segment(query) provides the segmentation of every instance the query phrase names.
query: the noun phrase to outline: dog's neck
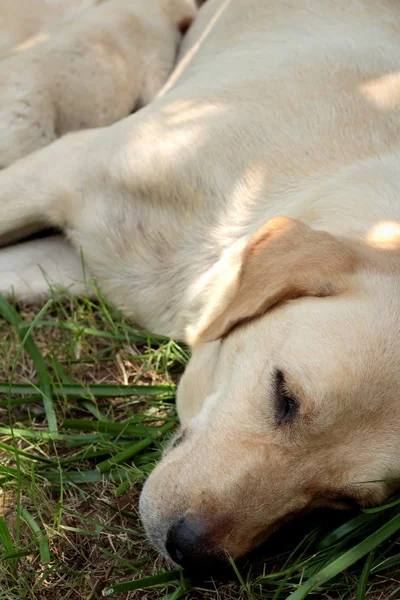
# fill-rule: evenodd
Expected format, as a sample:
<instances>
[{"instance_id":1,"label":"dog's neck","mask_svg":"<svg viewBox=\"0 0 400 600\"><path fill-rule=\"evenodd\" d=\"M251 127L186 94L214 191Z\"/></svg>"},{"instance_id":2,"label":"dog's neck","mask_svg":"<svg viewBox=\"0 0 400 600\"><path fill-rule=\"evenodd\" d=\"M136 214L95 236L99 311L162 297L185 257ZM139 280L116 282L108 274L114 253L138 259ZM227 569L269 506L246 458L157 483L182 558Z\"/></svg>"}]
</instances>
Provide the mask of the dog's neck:
<instances>
[{"instance_id":1,"label":"dog's neck","mask_svg":"<svg viewBox=\"0 0 400 600\"><path fill-rule=\"evenodd\" d=\"M270 219L280 215L302 220L313 228L326 231L334 235L368 243L371 236L379 235L378 227L400 223L400 178L398 171L400 153L363 160L329 175L314 176L312 185L303 179L297 187L291 185L277 193L258 195L254 180L243 186L235 199L212 197L211 193L199 200L184 171L165 182L165 200L157 199L151 219L153 230L149 229L143 237L139 234L138 245L151 244L151 251L142 255L136 264L132 286L136 288L130 298L137 296L146 294L146 304L152 307L151 321L144 317L142 325L180 340L187 339L188 328L199 320L209 302L217 302L222 277L228 286L240 265L241 252L249 238ZM188 214L183 210L168 221L166 216L158 223L160 206L164 202L168 205L168 193L185 197L194 195L191 202L198 207ZM131 314L141 322L135 306ZM171 179L177 188L171 189ZM158 185L157 194L162 186Z\"/></svg>"},{"instance_id":2,"label":"dog's neck","mask_svg":"<svg viewBox=\"0 0 400 600\"><path fill-rule=\"evenodd\" d=\"M277 216L287 216L302 220L314 229L326 231L330 234L372 246L381 240L383 245L400 245L400 179L398 168L400 153L384 157L364 160L322 180L308 189L300 189L297 194L292 191L287 196L280 199L273 198L270 203L265 203L261 200L254 206L255 218L239 220L240 215L250 215L250 210L238 211L237 239L227 247L222 241L229 237L227 230L221 238L220 253L217 261L201 265L188 288L185 301L190 310L186 315L187 327L198 321L206 304L218 302L218 292L222 278L227 286L237 271L242 250L247 241L266 221ZM260 209L264 209L264 216L260 213ZM230 222L231 232L233 228Z\"/></svg>"}]
</instances>

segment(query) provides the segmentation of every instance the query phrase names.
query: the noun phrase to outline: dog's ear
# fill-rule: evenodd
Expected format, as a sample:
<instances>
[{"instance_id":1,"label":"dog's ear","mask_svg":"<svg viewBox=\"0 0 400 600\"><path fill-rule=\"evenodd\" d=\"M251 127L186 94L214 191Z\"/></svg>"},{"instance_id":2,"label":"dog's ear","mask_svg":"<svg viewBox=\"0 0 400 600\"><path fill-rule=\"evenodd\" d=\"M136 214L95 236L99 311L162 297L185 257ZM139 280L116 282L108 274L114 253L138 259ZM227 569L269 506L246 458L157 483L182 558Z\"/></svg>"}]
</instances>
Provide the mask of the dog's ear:
<instances>
[{"instance_id":1,"label":"dog's ear","mask_svg":"<svg viewBox=\"0 0 400 600\"><path fill-rule=\"evenodd\" d=\"M303 223L284 217L279 217L270 221L252 237L242 251L239 259L240 263L232 277L228 277L229 283L226 294L221 290L216 290L219 299L217 303L210 303L210 308L206 309L199 323L194 327L189 336L189 343L193 344L215 340L225 335L237 324L261 315L274 306L284 301L305 296L314 296L323 297L337 293L343 288L343 275L350 273L354 270L357 257L356 252L344 242L324 232L314 230Z\"/></svg>"}]
</instances>

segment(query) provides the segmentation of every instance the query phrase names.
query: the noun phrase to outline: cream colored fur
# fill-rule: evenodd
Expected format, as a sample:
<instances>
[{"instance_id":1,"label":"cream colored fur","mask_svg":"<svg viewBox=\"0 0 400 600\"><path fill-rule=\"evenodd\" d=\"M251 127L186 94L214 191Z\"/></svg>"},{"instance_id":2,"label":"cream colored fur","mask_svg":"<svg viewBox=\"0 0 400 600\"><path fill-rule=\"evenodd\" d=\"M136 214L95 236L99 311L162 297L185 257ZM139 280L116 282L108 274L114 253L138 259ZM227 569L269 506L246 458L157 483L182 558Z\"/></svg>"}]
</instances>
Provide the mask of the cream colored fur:
<instances>
[{"instance_id":1,"label":"cream colored fur","mask_svg":"<svg viewBox=\"0 0 400 600\"><path fill-rule=\"evenodd\" d=\"M0 7L0 56L23 48L25 42L31 43L31 38L40 37L47 34L48 31L53 25L62 20L77 16L80 11L95 5L104 0L2 0Z\"/></svg>"},{"instance_id":2,"label":"cream colored fur","mask_svg":"<svg viewBox=\"0 0 400 600\"><path fill-rule=\"evenodd\" d=\"M158 92L172 69L181 36L179 22L195 16L194 0L107 0L77 14L37 34L11 50L0 62L0 166L5 167L21 157L49 144L58 137L70 131L108 125L125 117L139 105L147 104ZM94 0L85 4L97 4Z\"/></svg>"},{"instance_id":3,"label":"cream colored fur","mask_svg":"<svg viewBox=\"0 0 400 600\"><path fill-rule=\"evenodd\" d=\"M83 263L83 257L79 258L78 254L73 252L68 241L61 235L52 236L7 247L0 252L0 270L3 289L12 290L12 294L21 301L31 302L33 297L38 301L47 299L50 292L71 294L77 296L85 294L93 295L95 292L94 283L85 271Z\"/></svg>"},{"instance_id":4,"label":"cream colored fur","mask_svg":"<svg viewBox=\"0 0 400 600\"><path fill-rule=\"evenodd\" d=\"M154 331L190 342L194 354L179 387L178 406L185 438L177 448L169 450L147 482L141 500L142 517L152 543L164 554L167 531L178 518L200 519L217 548L238 557L262 541L289 515L319 505L341 506L343 497L367 505L384 500L395 485L370 481L393 479L400 475L400 253L400 8L390 0L207 0L184 40L177 66L163 92L141 111L109 127L71 133L0 172L0 234L5 242L27 228L54 225L63 230L76 253L73 280L79 272L81 250L89 270L107 296L137 322ZM20 274L25 270L21 245L0 257L0 288L8 294L13 283L17 297L34 299L44 293L43 281L33 276L26 284L9 274L16 263ZM280 399L276 389L278 371L283 371L290 395L296 398L297 411L288 425L279 421ZM77 102L73 115L78 122L87 105ZM157 68L152 55L146 66L149 76ZM104 88L105 97L123 97ZM66 49L73 35L62 37ZM100 23L93 21L94 33L100 31ZM48 85L57 78L50 69ZM269 221L283 215L287 220Z\"/></svg>"}]
</instances>

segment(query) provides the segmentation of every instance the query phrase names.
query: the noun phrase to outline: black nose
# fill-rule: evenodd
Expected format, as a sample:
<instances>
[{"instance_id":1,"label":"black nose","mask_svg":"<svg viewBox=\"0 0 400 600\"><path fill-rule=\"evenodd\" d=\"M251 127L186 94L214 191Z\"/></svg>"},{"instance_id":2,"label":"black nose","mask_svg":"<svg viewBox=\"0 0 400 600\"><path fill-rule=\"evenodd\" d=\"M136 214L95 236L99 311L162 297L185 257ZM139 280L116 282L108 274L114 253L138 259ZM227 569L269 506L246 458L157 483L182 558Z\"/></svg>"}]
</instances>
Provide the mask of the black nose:
<instances>
[{"instance_id":1,"label":"black nose","mask_svg":"<svg viewBox=\"0 0 400 600\"><path fill-rule=\"evenodd\" d=\"M196 521L184 518L175 521L170 528L167 535L166 545L166 549L172 560L190 572L212 573L223 569L226 563L223 553L215 544L207 532L207 529L201 521Z\"/></svg>"}]
</instances>

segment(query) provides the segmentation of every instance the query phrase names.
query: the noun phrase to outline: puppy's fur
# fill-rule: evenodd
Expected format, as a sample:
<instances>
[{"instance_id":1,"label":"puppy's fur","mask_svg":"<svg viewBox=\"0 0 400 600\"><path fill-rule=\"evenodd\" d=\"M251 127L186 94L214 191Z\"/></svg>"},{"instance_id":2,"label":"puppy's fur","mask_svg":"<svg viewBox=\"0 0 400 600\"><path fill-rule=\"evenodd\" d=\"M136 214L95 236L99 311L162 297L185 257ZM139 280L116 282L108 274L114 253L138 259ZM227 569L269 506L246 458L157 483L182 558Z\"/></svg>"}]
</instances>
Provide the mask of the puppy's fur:
<instances>
[{"instance_id":1,"label":"puppy's fur","mask_svg":"<svg viewBox=\"0 0 400 600\"><path fill-rule=\"evenodd\" d=\"M47 292L44 278L37 273L26 280L30 253L64 282L77 283L81 249L89 270L112 301L143 327L190 342L194 354L179 386L178 405L184 436L182 443L168 451L147 482L140 501L143 520L152 543L164 554L167 534L172 524L183 517L201 522L213 544L237 558L262 541L286 516L316 505L342 506L349 499L365 506L384 500L396 485L387 481L400 476L400 199L400 8L390 0L207 0L184 40L177 66L163 92L144 109L110 127L73 133L13 164L0 174L0 234L5 243L29 226L57 225L67 235L72 247L58 240L68 258L69 273L47 260L42 241L0 252L1 290L8 293L12 284L18 297L35 299ZM137 49L150 74L155 63L140 40ZM76 123L87 108L78 101L72 112ZM117 16L103 25L117 37ZM44 76L48 87L57 77L50 68ZM64 35L61 57L75 36ZM132 93L132 98L142 98L143 80ZM91 21L94 33L100 36L101 22ZM110 90L100 85L100 95L108 98ZM105 124L98 115L90 125ZM10 157L19 152L10 144Z\"/></svg>"},{"instance_id":2,"label":"puppy's fur","mask_svg":"<svg viewBox=\"0 0 400 600\"><path fill-rule=\"evenodd\" d=\"M109 125L127 116L135 107L149 103L164 83L172 69L181 35L179 28L194 17L195 9L193 0L114 0L102 2L88 10L82 10L75 18L65 19L49 28L40 31L33 37L13 48L0 63L0 166L7 166L19 158L49 144L58 137L70 131ZM96 4L93 0L87 4Z\"/></svg>"}]
</instances>

